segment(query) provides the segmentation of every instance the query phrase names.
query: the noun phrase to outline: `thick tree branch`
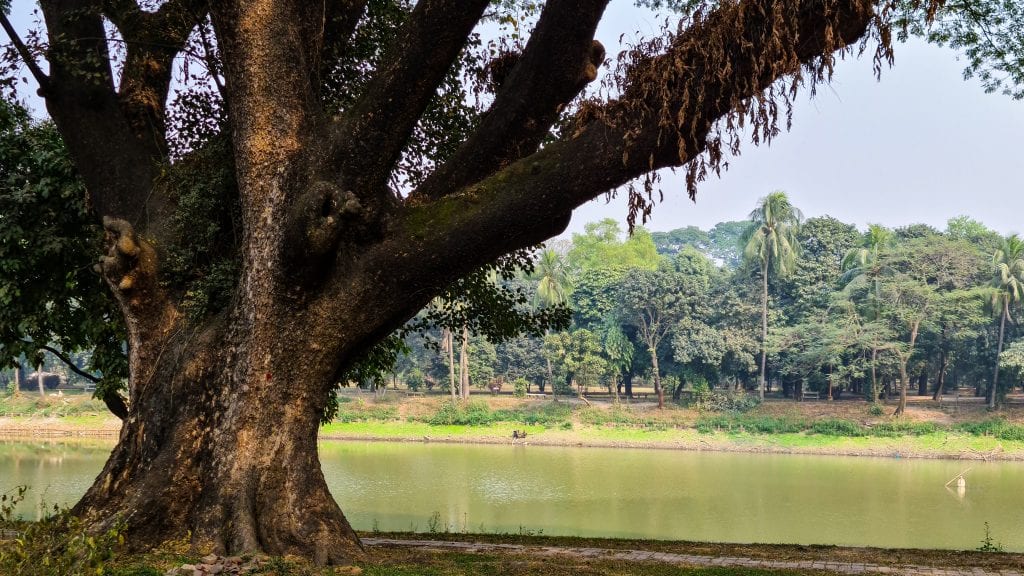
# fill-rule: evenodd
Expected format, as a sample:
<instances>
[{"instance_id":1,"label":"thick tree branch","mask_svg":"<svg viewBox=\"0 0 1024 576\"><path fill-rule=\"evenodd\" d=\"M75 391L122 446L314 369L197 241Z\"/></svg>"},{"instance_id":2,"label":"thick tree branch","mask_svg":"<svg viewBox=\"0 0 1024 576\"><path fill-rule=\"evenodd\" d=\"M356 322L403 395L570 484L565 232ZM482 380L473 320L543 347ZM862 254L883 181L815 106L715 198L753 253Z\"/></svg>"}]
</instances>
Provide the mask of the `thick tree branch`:
<instances>
[{"instance_id":1,"label":"thick tree branch","mask_svg":"<svg viewBox=\"0 0 1024 576\"><path fill-rule=\"evenodd\" d=\"M89 199L96 213L128 220L140 229L145 229L150 218L162 211L161 199L151 193L156 162L161 158L161 151L151 137L140 135L128 122L115 91L101 13L102 3L98 0L42 0L40 4L45 19L49 43L47 56L50 66L50 86L45 95L48 110L59 129L90 194ZM119 159L113 170L110 158Z\"/></svg>"},{"instance_id":2,"label":"thick tree branch","mask_svg":"<svg viewBox=\"0 0 1024 576\"><path fill-rule=\"evenodd\" d=\"M510 162L535 152L557 118L562 107L575 97L587 84L596 78L596 68L604 61L604 48L592 39L608 0L552 0L546 5L522 55L500 87L495 101L477 129L450 160L432 174L412 196L412 200L436 198L478 181Z\"/></svg>"},{"instance_id":3,"label":"thick tree branch","mask_svg":"<svg viewBox=\"0 0 1024 576\"><path fill-rule=\"evenodd\" d=\"M119 88L119 96L126 117L139 138L152 140L161 153L165 155L166 145L165 106L170 85L174 58L183 50L190 33L205 15L206 0L172 0L165 3L155 12L142 11L134 0L107 0L103 12L116 26L125 40L126 56Z\"/></svg>"},{"instance_id":4,"label":"thick tree branch","mask_svg":"<svg viewBox=\"0 0 1024 576\"><path fill-rule=\"evenodd\" d=\"M336 134L338 149L334 156L346 159L342 169L352 189L363 196L360 201L372 208L381 203L389 175L415 126L443 78L449 71L488 4L488 0L423 0L418 3L390 48L390 53L356 105L346 113Z\"/></svg>"},{"instance_id":5,"label":"thick tree branch","mask_svg":"<svg viewBox=\"0 0 1024 576\"><path fill-rule=\"evenodd\" d=\"M317 86L321 85L324 78L328 77L333 66L344 56L347 45L347 41L353 34L366 8L369 0L334 0L326 3L326 9L324 17L322 46L320 50L320 56Z\"/></svg>"},{"instance_id":6,"label":"thick tree branch","mask_svg":"<svg viewBox=\"0 0 1024 576\"><path fill-rule=\"evenodd\" d=\"M0 13L0 24L10 39L16 50L34 78L39 85L39 91L40 95L45 94L48 88L49 82L49 77L42 71L31 52L22 41L13 27L5 14Z\"/></svg>"},{"instance_id":7,"label":"thick tree branch","mask_svg":"<svg viewBox=\"0 0 1024 576\"><path fill-rule=\"evenodd\" d=\"M405 237L401 244L409 259L391 293L407 293L423 287L416 282L457 277L509 251L536 243L562 231L574 207L652 170L681 164L699 154L707 145L707 136L715 122L751 98L759 97L776 79L799 72L801 66L815 61L826 67L832 52L863 37L875 13L870 0L802 0L799 4L780 0L750 0L721 8L674 39L665 54L644 60L630 74L635 82L622 98L586 115L575 133L453 195L426 205L408 208L401 223Z\"/></svg>"}]
</instances>

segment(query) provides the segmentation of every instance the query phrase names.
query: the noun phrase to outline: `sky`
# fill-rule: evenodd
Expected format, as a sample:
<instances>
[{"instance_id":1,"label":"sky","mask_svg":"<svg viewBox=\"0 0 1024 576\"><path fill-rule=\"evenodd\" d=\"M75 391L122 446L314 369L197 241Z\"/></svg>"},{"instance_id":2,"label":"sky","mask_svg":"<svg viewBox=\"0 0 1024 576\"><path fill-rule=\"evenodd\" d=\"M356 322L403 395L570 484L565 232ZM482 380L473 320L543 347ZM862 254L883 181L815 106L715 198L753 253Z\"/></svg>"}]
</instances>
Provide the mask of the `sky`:
<instances>
[{"instance_id":1,"label":"sky","mask_svg":"<svg viewBox=\"0 0 1024 576\"><path fill-rule=\"evenodd\" d=\"M693 225L706 230L721 221L745 219L761 197L782 189L806 217L829 215L864 229L868 223L896 226L922 222L943 229L951 216L967 215L1002 233L1024 232L1024 185L1020 173L1024 155L1020 142L1024 129L1024 103L999 94L986 94L977 81L962 79L963 64L953 50L914 41L895 46L895 65L875 80L869 56L839 62L832 85L820 87L816 98L801 97L795 107L792 131L780 135L770 146L746 145L719 180L713 176L700 186L695 204L687 197L682 174L665 174L661 184L665 197L646 226L652 230L668 230ZM625 30L654 35L661 20L625 1L613 1L597 34L611 55L619 51L618 35ZM600 198L577 210L565 235L582 231L585 223L611 217L625 224L625 193L609 204Z\"/></svg>"},{"instance_id":2,"label":"sky","mask_svg":"<svg viewBox=\"0 0 1024 576\"><path fill-rule=\"evenodd\" d=\"M806 217L829 215L864 229L869 222L892 226L925 222L942 230L950 217L966 214L1001 233L1024 232L1024 189L1019 171L1024 158L1019 142L1024 130L1024 103L999 94L985 94L978 81L962 79L963 64L953 50L914 41L896 46L896 63L876 81L869 56L839 62L832 85L821 87L813 101L805 95L796 102L792 131L780 135L770 146L745 146L740 157L730 159L730 169L719 179L713 177L701 184L695 204L686 197L682 174L666 173L660 185L666 196L646 225L650 230L666 230L693 225L707 230L720 221L744 219L762 197L775 190L783 190ZM633 6L632 0L612 0L597 34L612 58L621 48L620 37L626 42L658 34L663 17ZM626 223L625 193L608 204L602 197L577 210L565 235L582 231L585 223L610 217ZM12 18L22 32L31 24L34 1L14 0Z\"/></svg>"}]
</instances>

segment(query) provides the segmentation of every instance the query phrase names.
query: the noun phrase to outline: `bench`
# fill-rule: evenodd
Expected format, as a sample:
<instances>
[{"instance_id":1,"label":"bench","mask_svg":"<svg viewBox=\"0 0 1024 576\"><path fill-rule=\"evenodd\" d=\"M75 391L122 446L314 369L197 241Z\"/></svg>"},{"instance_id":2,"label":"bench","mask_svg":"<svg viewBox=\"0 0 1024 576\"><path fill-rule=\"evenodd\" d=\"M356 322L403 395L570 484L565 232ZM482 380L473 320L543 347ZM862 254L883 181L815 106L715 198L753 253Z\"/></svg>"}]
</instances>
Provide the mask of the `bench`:
<instances>
[{"instance_id":1,"label":"bench","mask_svg":"<svg viewBox=\"0 0 1024 576\"><path fill-rule=\"evenodd\" d=\"M806 389L803 389L801 393L800 401L809 400L820 400L820 394L818 391Z\"/></svg>"}]
</instances>

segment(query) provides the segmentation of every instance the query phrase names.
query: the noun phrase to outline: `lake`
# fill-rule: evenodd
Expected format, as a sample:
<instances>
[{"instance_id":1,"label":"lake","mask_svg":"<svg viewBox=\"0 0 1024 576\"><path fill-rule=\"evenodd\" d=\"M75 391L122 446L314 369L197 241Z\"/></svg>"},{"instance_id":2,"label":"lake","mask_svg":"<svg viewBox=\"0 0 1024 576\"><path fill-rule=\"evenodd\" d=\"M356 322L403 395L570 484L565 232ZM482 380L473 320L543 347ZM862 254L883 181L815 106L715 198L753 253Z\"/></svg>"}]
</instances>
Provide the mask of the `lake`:
<instances>
[{"instance_id":1,"label":"lake","mask_svg":"<svg viewBox=\"0 0 1024 576\"><path fill-rule=\"evenodd\" d=\"M487 445L419 444L322 441L321 456L326 481L355 528L363 530L530 532L543 534L715 541L970 549L978 547L988 521L993 538L1008 551L1024 551L1024 463L722 453L657 450ZM84 492L102 466L112 444L102 441L30 442L0 441L0 491L23 483L32 489L19 511L27 517L36 517L40 506L70 505ZM966 490L960 493L943 485L968 466Z\"/></svg>"}]
</instances>

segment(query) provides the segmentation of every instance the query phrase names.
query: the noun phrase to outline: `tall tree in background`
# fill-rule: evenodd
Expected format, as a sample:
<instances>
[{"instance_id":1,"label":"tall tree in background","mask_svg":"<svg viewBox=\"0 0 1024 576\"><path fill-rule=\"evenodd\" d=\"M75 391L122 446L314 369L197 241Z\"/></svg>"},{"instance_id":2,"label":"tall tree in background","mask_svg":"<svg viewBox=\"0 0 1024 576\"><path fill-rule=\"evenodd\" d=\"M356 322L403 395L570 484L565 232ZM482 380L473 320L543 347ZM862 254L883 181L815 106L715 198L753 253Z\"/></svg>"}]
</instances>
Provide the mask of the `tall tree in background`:
<instances>
[{"instance_id":1,"label":"tall tree in background","mask_svg":"<svg viewBox=\"0 0 1024 576\"><path fill-rule=\"evenodd\" d=\"M802 217L801 212L790 203L784 192L776 191L761 199L759 205L749 216L750 226L741 239L744 249L744 258L759 265L762 284L762 322L760 371L758 385L759 397L764 400L767 351L769 294L768 289L768 278L770 271L781 277L785 276L795 269L797 257L800 251L797 235Z\"/></svg>"},{"instance_id":2,"label":"tall tree in background","mask_svg":"<svg viewBox=\"0 0 1024 576\"><path fill-rule=\"evenodd\" d=\"M1000 360L1003 348L1006 321L1011 316L1011 306L1024 300L1024 240L1015 234L1004 238L1000 246L993 255L994 276L991 283L994 288L993 303L999 311L1000 319L995 367L993 371L992 384L989 391L987 400L990 408L995 408L997 403Z\"/></svg>"},{"instance_id":3,"label":"tall tree in background","mask_svg":"<svg viewBox=\"0 0 1024 576\"><path fill-rule=\"evenodd\" d=\"M846 285L846 293L864 283L869 286L869 305L871 312L870 321L878 321L880 317L881 295L880 279L883 271L880 265L882 252L894 245L895 237L891 230L878 224L870 224L861 247L849 250L843 258L842 265L844 273L839 280ZM871 387L867 395L871 402L876 402L878 393L877 372L878 355L881 349L877 346L872 346L870 359Z\"/></svg>"},{"instance_id":4,"label":"tall tree in background","mask_svg":"<svg viewBox=\"0 0 1024 576\"><path fill-rule=\"evenodd\" d=\"M169 0L159 3L41 0L43 23L39 47L14 42L85 185L94 223L103 225L106 252L97 268L125 322L128 356L127 407L118 442L95 482L72 511L97 531L122 523L129 542L139 547L190 537L195 546L227 553L246 551L302 555L323 563L348 563L365 555L357 537L328 490L319 465L316 441L320 420L330 414L335 386L429 302L486 265L504 266L510 254L563 232L575 207L658 169L685 165L691 195L702 175L719 171L742 125L766 139L774 135L795 87L829 80L837 52L865 38L877 39L879 62L889 58L891 3L866 0L746 0L709 5L674 31L625 53L615 98L577 100L606 58L593 37L607 0L550 0L543 5L531 34L521 49L493 61L475 88L462 85L462 65L489 0L426 0L386 4L390 24L381 28L380 4L356 0L312 4L293 0ZM168 98L175 62L198 55L211 72L199 97ZM651 209L649 187L630 192L631 222ZM487 111L466 110L470 91L487 92ZM124 52L111 53L105 40L110 26Z\"/></svg>"},{"instance_id":5,"label":"tall tree in background","mask_svg":"<svg viewBox=\"0 0 1024 576\"><path fill-rule=\"evenodd\" d=\"M552 249L545 249L541 253L535 267L535 276L538 282L536 289L536 303L548 306L566 305L572 288L569 269L564 256ZM546 359L547 365L547 384L553 385L553 373L550 359ZM552 400L557 401L557 394L552 385Z\"/></svg>"},{"instance_id":6,"label":"tall tree in background","mask_svg":"<svg viewBox=\"0 0 1024 576\"><path fill-rule=\"evenodd\" d=\"M686 290L680 291L680 285L687 281L696 282L700 280L680 274L666 265L654 271L638 269L631 269L619 284L617 291L621 318L636 328L650 355L655 390L658 396L658 408L664 408L664 391L661 379L658 354L660 344L676 325L690 310L686 303L684 296Z\"/></svg>"}]
</instances>

